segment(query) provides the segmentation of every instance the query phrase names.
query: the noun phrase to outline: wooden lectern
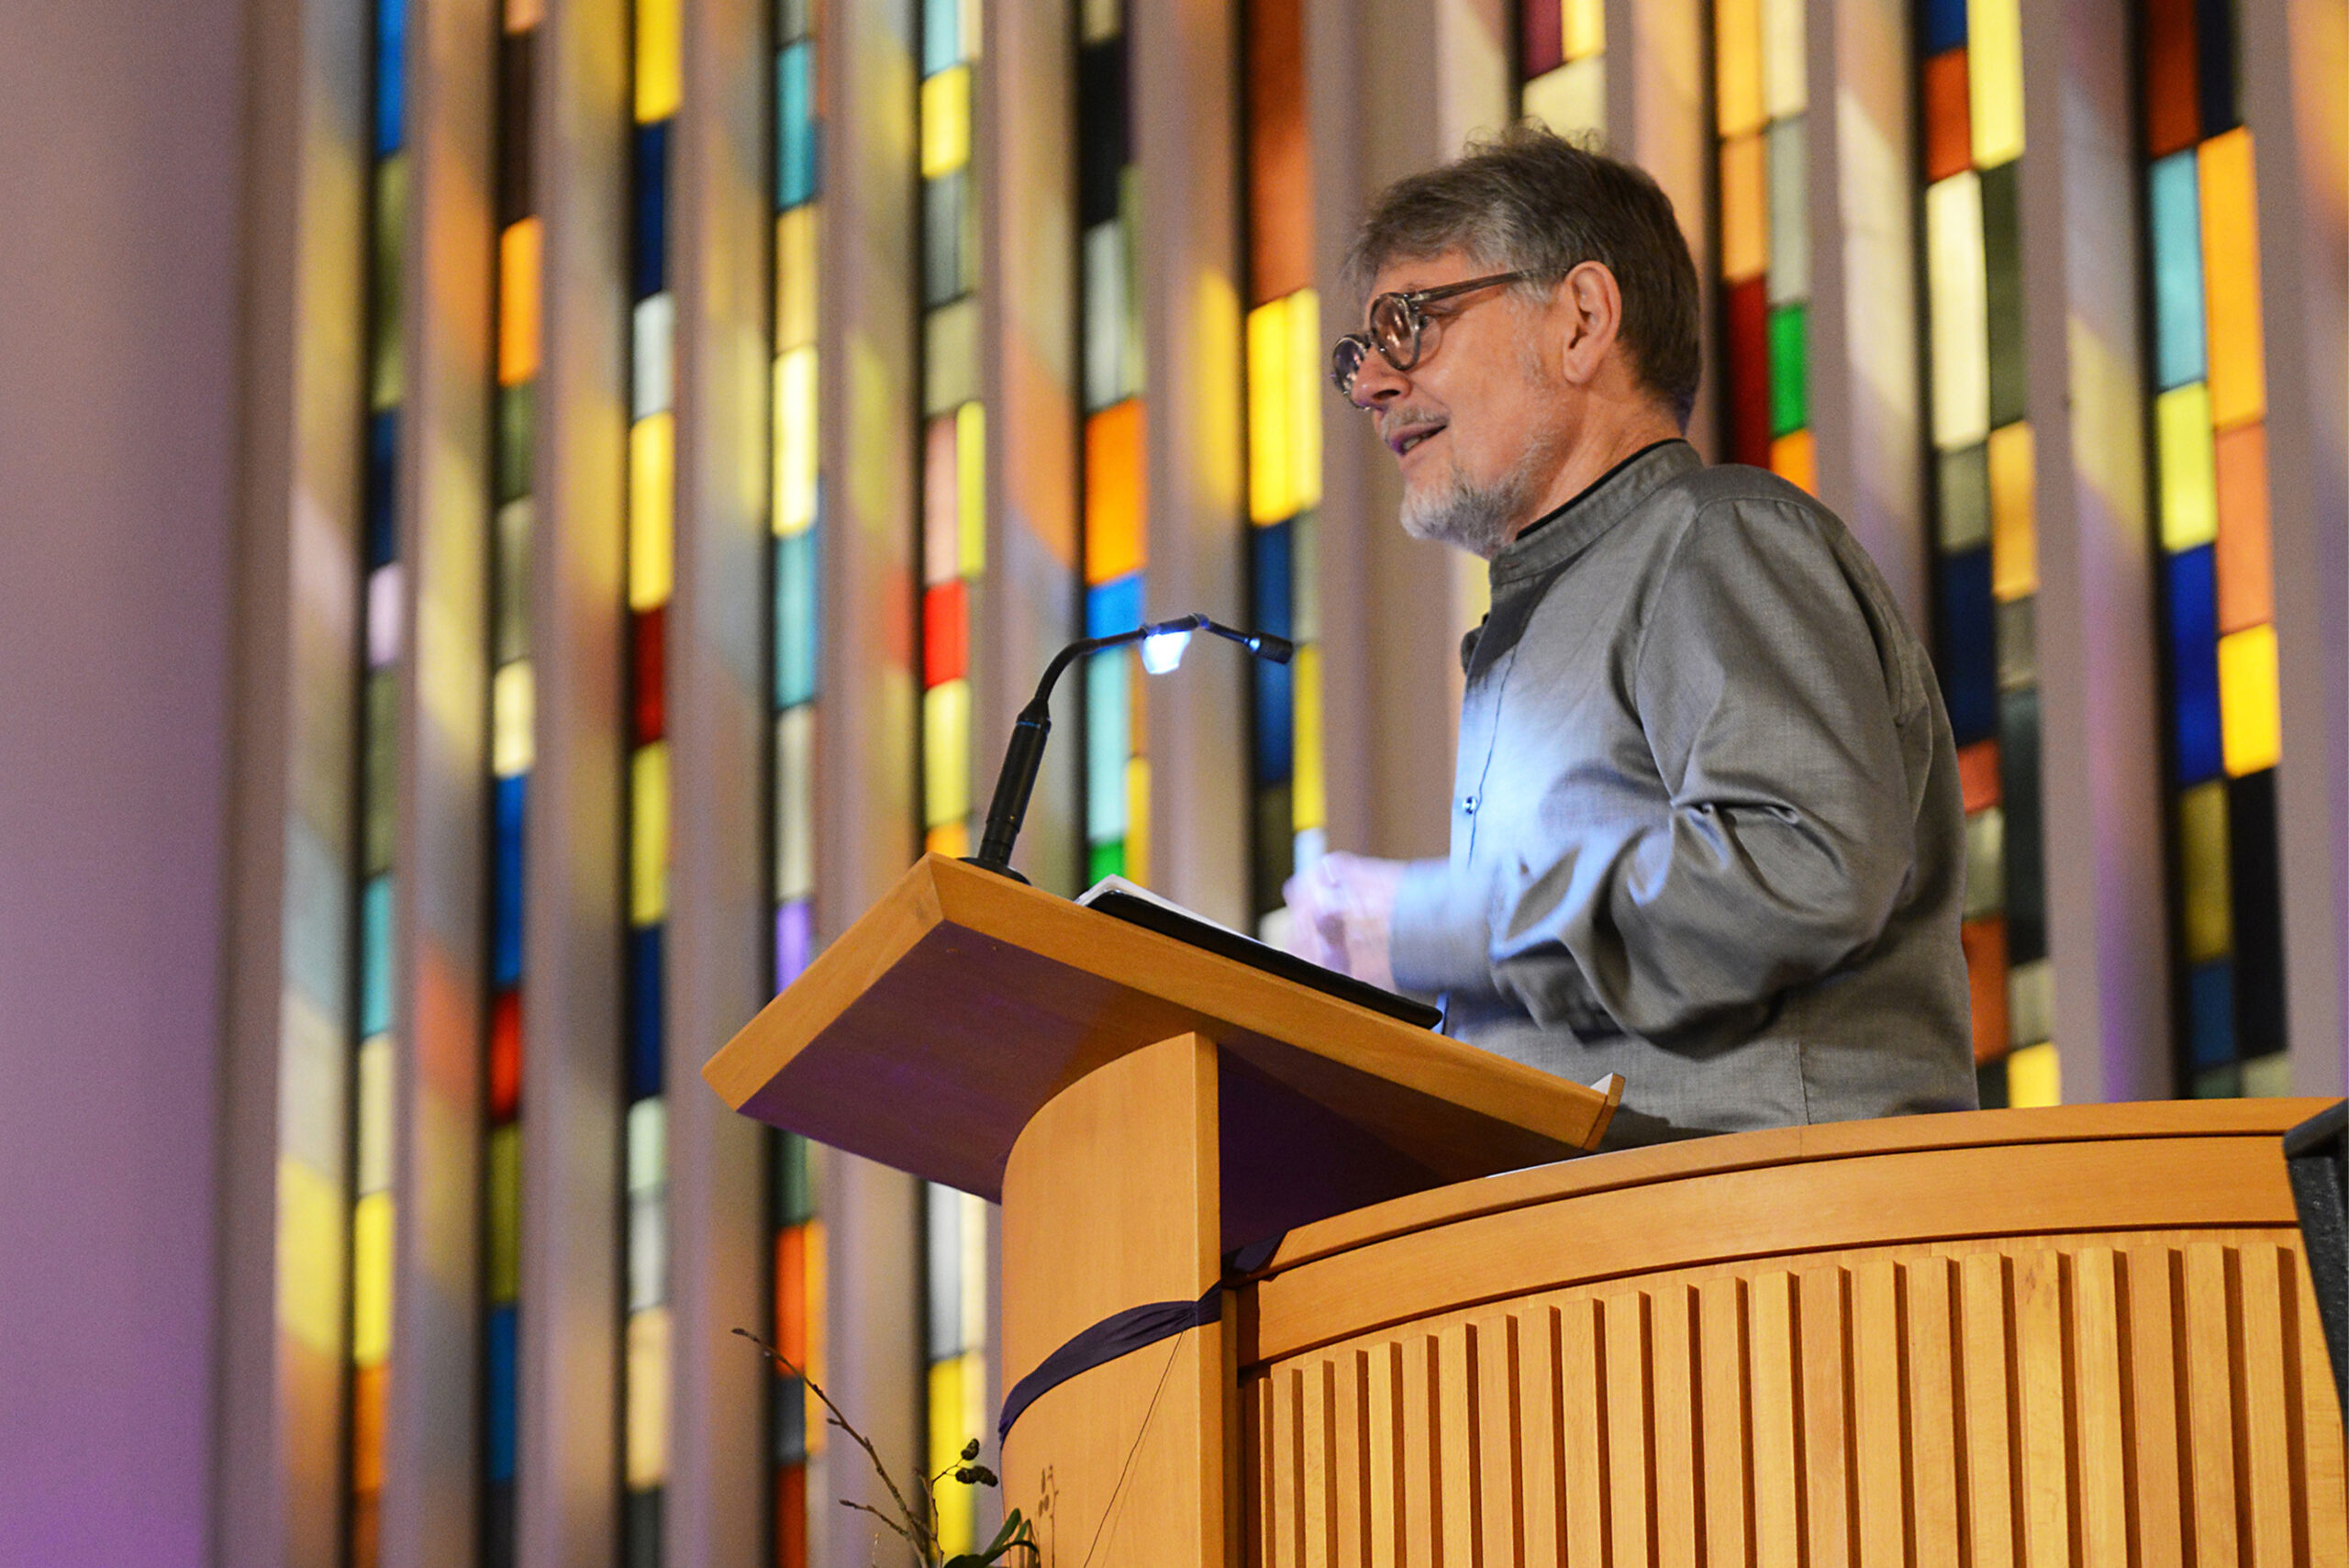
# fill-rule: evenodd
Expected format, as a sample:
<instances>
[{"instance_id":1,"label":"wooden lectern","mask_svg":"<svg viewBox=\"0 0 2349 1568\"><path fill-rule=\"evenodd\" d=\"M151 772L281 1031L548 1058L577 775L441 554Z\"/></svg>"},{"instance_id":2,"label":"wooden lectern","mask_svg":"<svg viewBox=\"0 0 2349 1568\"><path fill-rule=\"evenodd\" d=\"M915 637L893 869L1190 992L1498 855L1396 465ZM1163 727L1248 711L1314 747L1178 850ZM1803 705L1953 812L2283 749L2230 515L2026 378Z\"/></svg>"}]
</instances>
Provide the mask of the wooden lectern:
<instances>
[{"instance_id":1,"label":"wooden lectern","mask_svg":"<svg viewBox=\"0 0 2349 1568\"><path fill-rule=\"evenodd\" d=\"M1003 1368L1014 1388L1058 1350L1139 1308L1197 1305L1197 1325L1056 1383L1020 1413L1003 1447L1005 1498L1065 1538L1107 1523L1097 1561L1187 1567L1237 1560L1241 1540L1238 1333L1230 1296L1218 1290L1226 1252L1364 1206L1508 1170L1549 1163L1597 1146L1620 1093L1620 1078L1597 1090L1559 1080L960 862L928 855L707 1065L704 1075L729 1104L761 1120L1003 1204ZM1057 1553L1074 1568L1086 1547L1062 1538Z\"/></svg>"}]
</instances>

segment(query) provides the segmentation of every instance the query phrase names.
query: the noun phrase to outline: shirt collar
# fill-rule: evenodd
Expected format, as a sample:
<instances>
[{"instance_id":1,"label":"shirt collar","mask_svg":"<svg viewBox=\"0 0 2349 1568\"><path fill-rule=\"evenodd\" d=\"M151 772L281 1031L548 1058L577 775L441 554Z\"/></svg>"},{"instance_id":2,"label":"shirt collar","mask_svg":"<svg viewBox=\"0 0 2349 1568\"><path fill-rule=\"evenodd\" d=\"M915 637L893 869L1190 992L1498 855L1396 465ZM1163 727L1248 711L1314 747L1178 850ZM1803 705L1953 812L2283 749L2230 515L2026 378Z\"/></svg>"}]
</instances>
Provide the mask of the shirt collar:
<instances>
[{"instance_id":1,"label":"shirt collar","mask_svg":"<svg viewBox=\"0 0 2349 1568\"><path fill-rule=\"evenodd\" d=\"M1574 556L1635 508L1660 484L1703 465L1701 458L1687 440L1675 438L1654 442L1622 461L1565 504L1531 524L1492 559L1489 574L1495 589L1551 571Z\"/></svg>"}]
</instances>

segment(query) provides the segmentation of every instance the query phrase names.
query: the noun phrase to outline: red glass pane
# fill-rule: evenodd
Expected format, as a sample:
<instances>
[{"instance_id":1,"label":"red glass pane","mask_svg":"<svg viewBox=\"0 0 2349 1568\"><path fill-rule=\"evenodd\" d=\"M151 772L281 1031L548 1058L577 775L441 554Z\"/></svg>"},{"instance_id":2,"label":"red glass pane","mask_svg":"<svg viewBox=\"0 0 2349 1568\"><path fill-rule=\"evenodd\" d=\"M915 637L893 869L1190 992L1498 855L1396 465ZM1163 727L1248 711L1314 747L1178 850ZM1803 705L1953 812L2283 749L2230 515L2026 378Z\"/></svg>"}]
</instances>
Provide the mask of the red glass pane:
<instances>
[{"instance_id":1,"label":"red glass pane","mask_svg":"<svg viewBox=\"0 0 2349 1568\"><path fill-rule=\"evenodd\" d=\"M2200 136L2195 0L2145 0L2142 28L2144 53L2144 99L2148 155L2158 158L2191 146Z\"/></svg>"},{"instance_id":2,"label":"red glass pane","mask_svg":"<svg viewBox=\"0 0 2349 1568\"><path fill-rule=\"evenodd\" d=\"M631 619L634 742L640 745L662 739L665 731L664 675L665 606L636 613Z\"/></svg>"},{"instance_id":3,"label":"red glass pane","mask_svg":"<svg viewBox=\"0 0 2349 1568\"><path fill-rule=\"evenodd\" d=\"M1521 53L1521 80L1529 80L1564 63L1563 46L1562 7L1558 0L1520 0Z\"/></svg>"},{"instance_id":4,"label":"red glass pane","mask_svg":"<svg viewBox=\"0 0 2349 1568\"><path fill-rule=\"evenodd\" d=\"M803 1465L791 1465L778 1470L774 1527L777 1568L806 1568L807 1561L806 1481L807 1472Z\"/></svg>"},{"instance_id":5,"label":"red glass pane","mask_svg":"<svg viewBox=\"0 0 2349 1568\"><path fill-rule=\"evenodd\" d=\"M1961 940L1969 978L1974 1052L1976 1062L1991 1061L2007 1053L2009 1040L2007 926L2003 915L1964 922L1961 928Z\"/></svg>"},{"instance_id":6,"label":"red glass pane","mask_svg":"<svg viewBox=\"0 0 2349 1568\"><path fill-rule=\"evenodd\" d=\"M1730 393L1731 459L1762 468L1769 466L1772 428L1765 278L1754 277L1730 287L1726 299L1727 328L1725 349Z\"/></svg>"},{"instance_id":7,"label":"red glass pane","mask_svg":"<svg viewBox=\"0 0 2349 1568\"><path fill-rule=\"evenodd\" d=\"M1969 815L1999 804L2001 799L1999 768L2000 763L1998 741L1987 740L1960 748L1957 756L1964 809Z\"/></svg>"},{"instance_id":8,"label":"red glass pane","mask_svg":"<svg viewBox=\"0 0 2349 1568\"><path fill-rule=\"evenodd\" d=\"M926 590L923 602L924 688L934 687L966 675L968 665L968 608L966 579L958 578Z\"/></svg>"},{"instance_id":9,"label":"red glass pane","mask_svg":"<svg viewBox=\"0 0 2349 1568\"><path fill-rule=\"evenodd\" d=\"M518 1106L521 1044L520 1029L520 999L518 992L510 991L498 995L493 1003L489 1034L488 1093L490 1115L493 1121L501 1124L515 1118Z\"/></svg>"},{"instance_id":10,"label":"red glass pane","mask_svg":"<svg viewBox=\"0 0 2349 1568\"><path fill-rule=\"evenodd\" d=\"M1249 168L1251 265L1247 291L1252 306L1276 299L1312 283L1310 160L1305 119L1301 0L1253 0L1245 8L1248 19Z\"/></svg>"},{"instance_id":11,"label":"red glass pane","mask_svg":"<svg viewBox=\"0 0 2349 1568\"><path fill-rule=\"evenodd\" d=\"M1934 182L1969 168L1972 159L1966 49L1961 46L1929 59L1924 65L1922 87L1926 180Z\"/></svg>"}]
</instances>

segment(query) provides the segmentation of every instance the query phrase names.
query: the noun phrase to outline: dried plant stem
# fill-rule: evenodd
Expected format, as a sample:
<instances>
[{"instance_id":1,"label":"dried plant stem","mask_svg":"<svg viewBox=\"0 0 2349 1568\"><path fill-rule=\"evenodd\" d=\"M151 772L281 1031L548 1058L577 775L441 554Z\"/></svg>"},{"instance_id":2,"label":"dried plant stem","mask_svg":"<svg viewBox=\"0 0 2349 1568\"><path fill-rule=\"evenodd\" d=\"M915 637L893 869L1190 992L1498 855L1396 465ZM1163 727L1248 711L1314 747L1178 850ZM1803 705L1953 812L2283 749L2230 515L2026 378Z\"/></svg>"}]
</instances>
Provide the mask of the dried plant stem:
<instances>
[{"instance_id":1,"label":"dried plant stem","mask_svg":"<svg viewBox=\"0 0 2349 1568\"><path fill-rule=\"evenodd\" d=\"M934 1495L930 1497L930 1522L926 1522L910 1506L894 1482L873 1443L846 1418L845 1415L816 1381L766 1340L737 1326L731 1332L748 1340L791 1375L803 1381L829 1410L830 1421L859 1444L910 1529L902 1528L876 1509L843 1499L844 1506L873 1514L912 1544L926 1562L935 1562L942 1551L933 1529L936 1515Z\"/></svg>"}]
</instances>

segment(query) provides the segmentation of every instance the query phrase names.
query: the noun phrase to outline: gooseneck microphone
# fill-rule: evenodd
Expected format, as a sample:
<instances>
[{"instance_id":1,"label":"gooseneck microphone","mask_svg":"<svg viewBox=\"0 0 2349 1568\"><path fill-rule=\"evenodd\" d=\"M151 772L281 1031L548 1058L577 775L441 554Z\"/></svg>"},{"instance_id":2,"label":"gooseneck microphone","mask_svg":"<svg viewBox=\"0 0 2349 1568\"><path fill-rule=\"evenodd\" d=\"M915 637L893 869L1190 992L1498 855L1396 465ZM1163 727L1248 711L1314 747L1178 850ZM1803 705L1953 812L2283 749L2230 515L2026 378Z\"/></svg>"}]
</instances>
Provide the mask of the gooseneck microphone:
<instances>
[{"instance_id":1,"label":"gooseneck microphone","mask_svg":"<svg viewBox=\"0 0 2349 1568\"><path fill-rule=\"evenodd\" d=\"M1049 704L1053 686L1066 667L1077 658L1125 644L1141 641L1143 668L1152 674L1163 674L1177 667L1194 632L1207 631L1240 644L1256 657L1285 665L1293 656L1294 645L1287 639L1266 633L1238 630L1196 613L1171 620L1149 624L1109 636L1084 639L1068 644L1049 662L1033 697L1017 717L983 830L980 851L964 862L1023 883L1028 880L1012 869L1008 859L1030 802L1051 728Z\"/></svg>"}]
</instances>

